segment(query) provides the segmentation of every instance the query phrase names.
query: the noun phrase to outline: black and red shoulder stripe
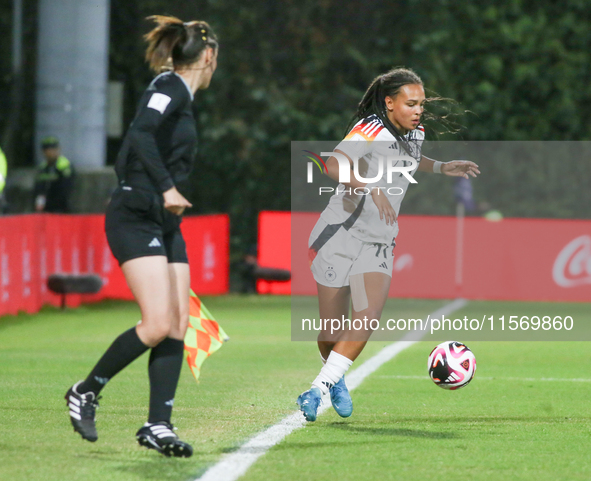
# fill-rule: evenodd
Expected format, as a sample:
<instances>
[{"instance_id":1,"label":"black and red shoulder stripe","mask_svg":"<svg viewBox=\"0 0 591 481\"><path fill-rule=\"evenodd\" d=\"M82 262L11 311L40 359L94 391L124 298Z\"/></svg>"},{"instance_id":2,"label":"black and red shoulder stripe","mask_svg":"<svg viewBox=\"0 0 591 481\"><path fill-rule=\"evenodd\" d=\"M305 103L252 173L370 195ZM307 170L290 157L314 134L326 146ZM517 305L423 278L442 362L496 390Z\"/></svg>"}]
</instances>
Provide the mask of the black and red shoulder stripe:
<instances>
[{"instance_id":1,"label":"black and red shoulder stripe","mask_svg":"<svg viewBox=\"0 0 591 481\"><path fill-rule=\"evenodd\" d=\"M345 138L345 140L349 140L356 135L361 135L365 140L369 141L373 141L381 131L381 130L385 128L381 120L378 116L374 114L364 119L355 126L349 133Z\"/></svg>"}]
</instances>

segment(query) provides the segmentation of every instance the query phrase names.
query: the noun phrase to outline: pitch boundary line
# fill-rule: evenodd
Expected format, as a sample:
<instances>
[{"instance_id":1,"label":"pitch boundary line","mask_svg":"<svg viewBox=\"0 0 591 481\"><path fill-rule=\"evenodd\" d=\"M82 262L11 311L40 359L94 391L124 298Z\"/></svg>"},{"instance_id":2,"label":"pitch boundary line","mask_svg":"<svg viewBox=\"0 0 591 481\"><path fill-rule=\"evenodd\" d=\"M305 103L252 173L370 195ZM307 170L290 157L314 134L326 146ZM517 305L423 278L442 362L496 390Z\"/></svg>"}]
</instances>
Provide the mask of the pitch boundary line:
<instances>
[{"instance_id":1,"label":"pitch boundary line","mask_svg":"<svg viewBox=\"0 0 591 481\"><path fill-rule=\"evenodd\" d=\"M298 410L277 423L256 435L244 444L236 451L225 456L213 466L206 470L202 476L194 481L235 481L245 474L254 463L271 448L280 442L291 433L307 424L303 417L302 413ZM388 345L353 371L347 375L347 386L350 391L354 390L370 375L385 363L391 360L398 354L420 340L424 336L425 331L416 330L408 333L399 341ZM444 315L448 315L466 305L467 301L463 299L457 299L430 314L428 318L436 318ZM319 416L331 406L328 395L323 398L323 402L318 411Z\"/></svg>"}]
</instances>

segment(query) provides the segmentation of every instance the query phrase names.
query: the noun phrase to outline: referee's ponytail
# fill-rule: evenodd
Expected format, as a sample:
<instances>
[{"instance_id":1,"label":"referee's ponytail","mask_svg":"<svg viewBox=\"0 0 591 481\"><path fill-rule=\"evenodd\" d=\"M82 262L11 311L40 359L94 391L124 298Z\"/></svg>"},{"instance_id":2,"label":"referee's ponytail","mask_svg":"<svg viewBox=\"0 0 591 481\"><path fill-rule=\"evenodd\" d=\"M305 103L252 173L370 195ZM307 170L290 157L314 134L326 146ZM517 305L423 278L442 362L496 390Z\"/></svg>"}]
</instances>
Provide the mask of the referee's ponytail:
<instances>
[{"instance_id":1,"label":"referee's ponytail","mask_svg":"<svg viewBox=\"0 0 591 481\"><path fill-rule=\"evenodd\" d=\"M156 27L143 37L148 43L146 59L153 71L160 73L164 68L172 63L173 68L191 64L197 61L200 55L206 46L216 49L218 48L217 37L207 22L201 21L184 22L176 17L155 15L146 18L157 23Z\"/></svg>"}]
</instances>

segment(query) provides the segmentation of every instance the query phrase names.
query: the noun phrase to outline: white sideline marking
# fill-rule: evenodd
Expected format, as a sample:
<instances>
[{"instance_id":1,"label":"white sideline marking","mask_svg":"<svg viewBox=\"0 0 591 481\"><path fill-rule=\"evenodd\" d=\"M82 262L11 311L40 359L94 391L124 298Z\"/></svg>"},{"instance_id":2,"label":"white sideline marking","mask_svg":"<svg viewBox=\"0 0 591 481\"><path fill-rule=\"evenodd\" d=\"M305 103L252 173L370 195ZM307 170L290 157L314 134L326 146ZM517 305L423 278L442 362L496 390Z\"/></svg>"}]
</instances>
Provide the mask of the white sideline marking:
<instances>
[{"instance_id":1,"label":"white sideline marking","mask_svg":"<svg viewBox=\"0 0 591 481\"><path fill-rule=\"evenodd\" d=\"M234 481L243 476L256 460L294 431L304 426L306 422L301 412L297 411L254 437L241 446L238 450L225 456L217 463L210 468L199 478L194 481ZM346 376L347 387L351 391L358 387L366 377L370 375L385 363L389 361L402 351L420 340L428 330L410 331L402 340L388 345L353 371ZM428 316L431 318L437 318L443 315L448 315L466 305L466 301L462 299L456 299ZM318 416L332 406L328 395L323 398L323 402L317 412Z\"/></svg>"},{"instance_id":2,"label":"white sideline marking","mask_svg":"<svg viewBox=\"0 0 591 481\"><path fill-rule=\"evenodd\" d=\"M484 377L475 375L474 379L490 381L507 381L530 382L567 382L590 383L591 379L585 378L530 378L508 377ZM381 375L377 378L420 380L430 380L429 376L395 375Z\"/></svg>"}]
</instances>

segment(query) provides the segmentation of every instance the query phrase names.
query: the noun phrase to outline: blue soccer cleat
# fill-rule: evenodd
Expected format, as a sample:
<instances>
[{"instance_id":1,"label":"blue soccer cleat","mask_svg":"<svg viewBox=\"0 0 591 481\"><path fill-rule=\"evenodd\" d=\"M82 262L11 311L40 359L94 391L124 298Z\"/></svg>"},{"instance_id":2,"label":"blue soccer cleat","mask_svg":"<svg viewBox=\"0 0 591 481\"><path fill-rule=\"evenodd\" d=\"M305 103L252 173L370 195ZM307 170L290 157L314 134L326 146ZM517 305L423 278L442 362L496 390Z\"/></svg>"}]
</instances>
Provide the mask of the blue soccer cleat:
<instances>
[{"instance_id":1,"label":"blue soccer cleat","mask_svg":"<svg viewBox=\"0 0 591 481\"><path fill-rule=\"evenodd\" d=\"M353 411L353 405L351 397L345 382L344 375L330 390L330 394L332 405L339 416L345 418L350 417Z\"/></svg>"},{"instance_id":2,"label":"blue soccer cleat","mask_svg":"<svg viewBox=\"0 0 591 481\"><path fill-rule=\"evenodd\" d=\"M303 413L306 420L312 422L316 420L317 416L317 411L320 404L322 395L320 390L316 387L312 387L310 390L306 391L299 396L297 400L297 404L299 405L300 409Z\"/></svg>"}]
</instances>

